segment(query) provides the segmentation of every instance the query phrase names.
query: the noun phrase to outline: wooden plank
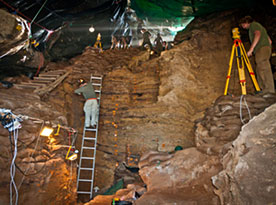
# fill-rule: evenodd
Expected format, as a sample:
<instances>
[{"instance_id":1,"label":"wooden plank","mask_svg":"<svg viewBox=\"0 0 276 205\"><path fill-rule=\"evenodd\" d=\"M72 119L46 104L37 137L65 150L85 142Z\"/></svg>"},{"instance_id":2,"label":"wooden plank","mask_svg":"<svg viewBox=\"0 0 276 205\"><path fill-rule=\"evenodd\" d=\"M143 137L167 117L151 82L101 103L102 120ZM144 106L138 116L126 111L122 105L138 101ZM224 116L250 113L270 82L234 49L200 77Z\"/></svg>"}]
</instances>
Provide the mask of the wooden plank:
<instances>
[{"instance_id":1,"label":"wooden plank","mask_svg":"<svg viewBox=\"0 0 276 205\"><path fill-rule=\"evenodd\" d=\"M19 85L33 86L40 87L45 86L45 85L37 83L30 82L30 83L21 82Z\"/></svg>"},{"instance_id":2,"label":"wooden plank","mask_svg":"<svg viewBox=\"0 0 276 205\"><path fill-rule=\"evenodd\" d=\"M37 86L31 85L15 84L14 83L14 87L17 88L22 88L35 89L37 88Z\"/></svg>"},{"instance_id":3,"label":"wooden plank","mask_svg":"<svg viewBox=\"0 0 276 205\"><path fill-rule=\"evenodd\" d=\"M52 81L56 80L56 78L52 78L42 77L34 77L34 80L41 80L48 81Z\"/></svg>"},{"instance_id":4,"label":"wooden plank","mask_svg":"<svg viewBox=\"0 0 276 205\"><path fill-rule=\"evenodd\" d=\"M46 73L57 74L62 74L66 73L67 70L52 70L54 71L49 71Z\"/></svg>"},{"instance_id":5,"label":"wooden plank","mask_svg":"<svg viewBox=\"0 0 276 205\"><path fill-rule=\"evenodd\" d=\"M60 74L50 74L44 73L46 74L40 74L39 77L51 77L49 78L54 77L56 78L60 76Z\"/></svg>"},{"instance_id":6,"label":"wooden plank","mask_svg":"<svg viewBox=\"0 0 276 205\"><path fill-rule=\"evenodd\" d=\"M52 74L61 75L67 72L65 71L67 70L54 70L52 71L48 71L40 74L40 75L43 74Z\"/></svg>"},{"instance_id":7,"label":"wooden plank","mask_svg":"<svg viewBox=\"0 0 276 205\"><path fill-rule=\"evenodd\" d=\"M69 70L63 75L58 78L53 82L49 84L49 85L42 88L37 88L39 89L34 90L34 94L35 93L41 96L45 94L49 93L59 85L72 71L72 69Z\"/></svg>"},{"instance_id":8,"label":"wooden plank","mask_svg":"<svg viewBox=\"0 0 276 205\"><path fill-rule=\"evenodd\" d=\"M31 82L36 83L43 84L47 84L51 82L52 81L42 80L34 80Z\"/></svg>"}]
</instances>

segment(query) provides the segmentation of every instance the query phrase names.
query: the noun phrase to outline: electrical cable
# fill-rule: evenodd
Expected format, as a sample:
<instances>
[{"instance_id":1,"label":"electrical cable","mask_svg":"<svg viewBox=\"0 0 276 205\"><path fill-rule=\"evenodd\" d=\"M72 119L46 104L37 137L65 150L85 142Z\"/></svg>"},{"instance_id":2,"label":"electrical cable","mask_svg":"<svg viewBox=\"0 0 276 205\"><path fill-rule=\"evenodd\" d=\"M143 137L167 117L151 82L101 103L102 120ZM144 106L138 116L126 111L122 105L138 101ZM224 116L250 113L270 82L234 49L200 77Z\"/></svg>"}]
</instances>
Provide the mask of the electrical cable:
<instances>
[{"instance_id":1,"label":"electrical cable","mask_svg":"<svg viewBox=\"0 0 276 205\"><path fill-rule=\"evenodd\" d=\"M69 147L71 144L71 140L70 140L72 133L70 131L68 134L69 143Z\"/></svg>"},{"instance_id":2,"label":"electrical cable","mask_svg":"<svg viewBox=\"0 0 276 205\"><path fill-rule=\"evenodd\" d=\"M72 182L72 178L73 174L72 176L73 168L73 161L70 161L70 169L69 180L68 184L70 185Z\"/></svg>"},{"instance_id":3,"label":"electrical cable","mask_svg":"<svg viewBox=\"0 0 276 205\"><path fill-rule=\"evenodd\" d=\"M20 189L21 185L22 185L25 178L25 176L29 176L25 174L29 171L30 167L31 166L28 166L24 173L23 177L18 187L18 191ZM34 152L32 152L31 156L29 154L29 158L30 157L32 157L35 152L37 148L40 137L40 135L38 135L38 136L34 150ZM44 122L45 123L43 120L40 130L39 134L41 132L44 126Z\"/></svg>"},{"instance_id":4,"label":"electrical cable","mask_svg":"<svg viewBox=\"0 0 276 205\"><path fill-rule=\"evenodd\" d=\"M11 145L11 151L13 158L11 165L10 172L11 177L10 188L10 197L11 205L12 205L12 197L13 199L12 193L13 187L15 190L15 204L17 204L18 200L18 192L22 185L24 180L27 176L35 175L40 172L45 168L46 164L38 171L35 173L29 174L25 174L29 171L30 167L30 164L27 168L24 173L16 164L15 161L17 154L18 131L18 129L22 127L17 125L19 120L25 119L38 120L42 122L42 124L39 133L41 133L45 123L45 121L40 119L22 115L14 115L10 110L6 109L1 109L0 107L0 120L3 126L8 129L10 134L9 137ZM14 179L16 169L14 168L16 168L21 172L23 176L21 181L17 189ZM70 130L69 139L69 143L70 141L70 137L74 132L74 138L72 141L72 145L73 145L75 141L77 136L76 132L73 128L69 128L61 126L65 129ZM40 135L38 135L35 147L33 153L28 155L30 156L27 158L32 158L37 149L39 143ZM71 166L70 173L71 179L70 184L72 180L72 166L73 164L71 162ZM14 131L14 142L12 142L12 132L10 131ZM13 145L14 147L14 155L13 152ZM15 127L15 122L17 122L16 126ZM9 120L12 119L12 121Z\"/></svg>"},{"instance_id":5,"label":"electrical cable","mask_svg":"<svg viewBox=\"0 0 276 205\"><path fill-rule=\"evenodd\" d=\"M32 174L28 174L28 175L24 173L20 167L15 163L14 164L15 166L19 171L22 175L27 176L35 175L41 171L44 167L40 168L42 169L38 171L37 172ZM11 135L9 136L11 147L12 158L13 156L14 158L13 151L13 146L15 146L13 142L12 141ZM19 139L16 140L21 141Z\"/></svg>"},{"instance_id":6,"label":"electrical cable","mask_svg":"<svg viewBox=\"0 0 276 205\"><path fill-rule=\"evenodd\" d=\"M240 118L243 125L245 124L245 121L243 120L242 113L242 100L244 100L245 105L247 109L249 116L250 121L252 119L250 110L245 98L244 95L241 95L240 100Z\"/></svg>"},{"instance_id":7,"label":"electrical cable","mask_svg":"<svg viewBox=\"0 0 276 205\"><path fill-rule=\"evenodd\" d=\"M40 70L44 63L44 59L42 54L40 51L40 62L37 70L34 76L37 77L40 71Z\"/></svg>"},{"instance_id":8,"label":"electrical cable","mask_svg":"<svg viewBox=\"0 0 276 205\"><path fill-rule=\"evenodd\" d=\"M40 172L44 169L46 165L43 166L40 170L35 173L29 174L28 175L26 174L28 170L24 173L17 165L15 162L15 161L17 154L17 149L18 133L18 129L13 129L14 134L14 143L12 143L12 132L8 132L10 133L9 137L11 144L11 151L13 158L11 165L10 172L11 177L10 188L10 203L11 205L13 204L12 201L13 196L12 195L12 188L16 189L15 190L15 204L17 205L18 201L18 192L23 182L24 181L22 180L17 189L16 184L14 180L15 172L16 168L23 174L23 179L24 179L25 176L28 176L35 175ZM14 145L14 154L13 152L12 145ZM37 141L35 150L36 150L38 143L38 141ZM31 157L33 156L34 150ZM15 119L14 121L13 119L13 125L14 123ZM29 167L28 168L29 170Z\"/></svg>"},{"instance_id":9,"label":"electrical cable","mask_svg":"<svg viewBox=\"0 0 276 205\"><path fill-rule=\"evenodd\" d=\"M13 203L13 187L15 191L16 200L15 198L15 204L17 205L18 199L18 192L15 181L14 182L15 170L15 161L17 154L17 145L18 133L18 129L13 129L14 145L15 145L14 148L14 152L13 157L10 168L10 174L11 178L10 185L10 204L12 205ZM14 121L16 120L13 120L13 127L14 125Z\"/></svg>"}]
</instances>

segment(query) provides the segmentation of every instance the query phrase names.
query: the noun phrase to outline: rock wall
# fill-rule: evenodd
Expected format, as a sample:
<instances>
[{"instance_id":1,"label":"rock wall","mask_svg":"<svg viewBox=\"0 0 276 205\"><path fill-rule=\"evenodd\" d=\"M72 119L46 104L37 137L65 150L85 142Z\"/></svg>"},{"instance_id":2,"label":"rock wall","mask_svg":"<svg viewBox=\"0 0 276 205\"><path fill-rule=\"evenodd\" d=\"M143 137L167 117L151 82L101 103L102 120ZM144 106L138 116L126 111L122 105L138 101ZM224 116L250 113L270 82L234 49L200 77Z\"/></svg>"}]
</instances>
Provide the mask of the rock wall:
<instances>
[{"instance_id":1,"label":"rock wall","mask_svg":"<svg viewBox=\"0 0 276 205\"><path fill-rule=\"evenodd\" d=\"M67 121L63 114L58 112L45 102L41 102L39 96L27 91L18 90L14 88L7 89L0 89L0 108L10 109L14 114L19 115L28 116L28 119L24 118L21 123L22 127L18 132L17 155L15 162L16 167L14 180L18 191L18 204L51 204L54 200L56 204L72 203L76 201L75 187L76 185L75 180L76 164L65 160L67 149L64 145L68 145L68 135L67 131L61 129L59 135L52 138L43 137L39 135L42 127L49 121L53 124L67 125ZM15 144L13 136L9 141L9 132L1 124L0 129L0 147L1 151L0 158L0 179L2 184L0 189L1 195L1 204L10 204L10 167L15 149L14 144ZM13 189L13 203L15 203L15 189ZM39 119L44 120L44 124ZM55 128L55 133L58 131Z\"/></svg>"},{"instance_id":2,"label":"rock wall","mask_svg":"<svg viewBox=\"0 0 276 205\"><path fill-rule=\"evenodd\" d=\"M136 205L151 204L173 204L177 205L188 204L219 204L218 197L213 193L213 189L210 178L221 170L220 160L218 156L209 156L200 152L195 148L189 148L172 153L152 151L147 152L140 158L139 167L139 173L144 183L138 183L130 184L124 189L120 189L112 196L106 196L98 195L86 205L93 204L110 204L113 198L118 198L124 203L131 202Z\"/></svg>"},{"instance_id":3,"label":"rock wall","mask_svg":"<svg viewBox=\"0 0 276 205\"><path fill-rule=\"evenodd\" d=\"M118 163L125 161L133 166L137 166L137 161L130 161L138 158L146 151L152 150L170 152L178 145L186 148L195 146L194 137L194 120L204 117L204 111L215 99L223 94L232 44L231 30L237 23L231 12L221 13L216 19L207 18L205 22L195 22L198 28L191 32L189 38L171 50L162 52L160 57L154 58L147 53L137 49L106 51L102 53L88 46L82 54L70 60L70 66L73 71L73 75L68 77L63 85L49 95L45 100L49 100L59 111L65 112L69 124L82 132L83 113L82 108L84 99L72 93L77 87L77 81L80 77L88 80L91 75L104 75L102 91L97 159L96 185L102 189L110 187L114 180L114 171ZM231 88L231 92L240 94L240 86ZM253 86L248 82L248 92L254 92ZM56 65L52 64L45 69L55 69ZM76 144L80 146L80 140ZM230 82L232 86L235 82Z\"/></svg>"},{"instance_id":4,"label":"rock wall","mask_svg":"<svg viewBox=\"0 0 276 205\"><path fill-rule=\"evenodd\" d=\"M3 80L4 77L11 76L15 76L23 74L27 74L35 71L39 67L43 67L45 62L44 55L33 47L29 38L29 32L28 28L27 21L21 17L10 13L0 8L0 28L1 26L0 37L0 80Z\"/></svg>"},{"instance_id":5,"label":"rock wall","mask_svg":"<svg viewBox=\"0 0 276 205\"><path fill-rule=\"evenodd\" d=\"M24 42L26 42L28 38L28 31L26 27L27 26L27 22L22 18L15 15L11 14L6 11L2 9L0 9L0 25L2 29L1 28L0 37L0 45L1 47L0 52L0 56L5 55L9 50L10 50L10 54L14 54L15 53L25 45ZM14 48L12 47L17 47L19 48ZM12 48L14 49L12 50L9 49L13 49Z\"/></svg>"},{"instance_id":6,"label":"rock wall","mask_svg":"<svg viewBox=\"0 0 276 205\"><path fill-rule=\"evenodd\" d=\"M224 154L231 145L231 142L236 139L240 131L242 126L255 116L259 114L264 111L267 107L276 102L276 94L262 94L260 95L232 96L221 96L216 100L212 106L207 109L203 118L197 120L195 127L195 137L196 147L200 150L210 155Z\"/></svg>"},{"instance_id":7,"label":"rock wall","mask_svg":"<svg viewBox=\"0 0 276 205\"><path fill-rule=\"evenodd\" d=\"M170 152L178 145L186 149L175 154L175 160L145 160L147 166L141 168L141 174L143 178L149 185L149 191L141 200L146 200L147 195L157 204L163 202L172 202L174 197L180 205L183 199L179 191L186 193L185 198L188 203L202 203L207 200L216 200L212 192L209 178L219 170L218 157L206 155L220 153L221 147L211 150L213 137L207 138L204 134L216 130L210 129L213 121L209 122L204 116L205 110L223 93L232 44L231 33L232 27L238 25L233 12L226 12L221 14L204 19L200 19L194 23L195 28L189 34L187 38L171 50L163 52L160 57L154 58L146 52L133 48L126 50L105 51L101 53L89 46L84 50L83 54L63 63L49 63L44 71L70 67L73 71L57 89L40 98L32 93L16 89L8 90L2 93L4 101L1 106L36 117L42 117L46 120L60 119L63 123L76 128L81 136L84 121L83 108L84 99L80 96L75 95L73 90L77 88L77 79L83 78L89 81L91 74L104 76L102 92L97 155L95 179L95 186L99 187L102 194L116 180L114 175L117 165L124 161L129 165L137 167L139 157L147 151ZM64 184L68 179L68 165L63 161L65 153L60 150L60 155L53 155L55 160L63 170L60 172L55 169L60 180L50 177L54 182L50 187L54 187L58 190L63 190ZM214 113L217 114L226 112L228 108L237 111L237 106L222 106L217 100ZM194 124L197 119L201 119L203 124L198 124L198 133L196 143L194 139ZM65 193L63 191L53 193L52 199L67 199ZM170 187L174 193L163 192L159 195L155 195L155 190L160 186L164 190ZM231 94L240 94L239 85L231 87ZM52 193L49 187L41 188L46 193L41 195L41 200L48 197L46 190ZM54 149L45 145L50 160ZM149 171L152 175L152 179L160 183L156 185L146 175ZM253 86L248 82L248 93L254 92ZM163 178L170 179L167 185L158 181ZM81 138L77 138L76 146L80 150ZM259 113L264 107L256 108L256 103L251 104ZM174 171L174 177L186 182L183 184L172 177ZM30 194L35 190L35 184L32 184ZM73 200L74 195L72 193L67 200ZM32 158L24 160L33 164ZM54 165L47 167L47 174ZM199 131L199 125L207 130ZM197 145L200 150L190 148ZM38 181L49 181L37 177ZM239 130L239 125L235 127L235 131ZM204 147L210 141L211 146ZM228 137L229 142L235 137ZM186 171L189 178L185 178ZM33 142L30 148L34 148ZM32 130L27 133L36 132ZM60 181L59 185L54 183ZM231 81L232 86L235 81ZM6 159L5 164L9 164ZM234 103L238 104L237 99ZM169 164L173 165L170 169Z\"/></svg>"},{"instance_id":8,"label":"rock wall","mask_svg":"<svg viewBox=\"0 0 276 205\"><path fill-rule=\"evenodd\" d=\"M276 192L275 185L276 177L275 173L276 169L275 163L276 155L275 145L276 141L276 126L275 122L276 112L276 104L273 104L262 113L250 120L248 124L244 125L237 139L233 141L231 149L223 156L222 160L223 170L215 176L212 179L214 185L217 189L216 193L220 198L221 204L251 204L255 205L260 204L274 204L276 200Z\"/></svg>"}]
</instances>

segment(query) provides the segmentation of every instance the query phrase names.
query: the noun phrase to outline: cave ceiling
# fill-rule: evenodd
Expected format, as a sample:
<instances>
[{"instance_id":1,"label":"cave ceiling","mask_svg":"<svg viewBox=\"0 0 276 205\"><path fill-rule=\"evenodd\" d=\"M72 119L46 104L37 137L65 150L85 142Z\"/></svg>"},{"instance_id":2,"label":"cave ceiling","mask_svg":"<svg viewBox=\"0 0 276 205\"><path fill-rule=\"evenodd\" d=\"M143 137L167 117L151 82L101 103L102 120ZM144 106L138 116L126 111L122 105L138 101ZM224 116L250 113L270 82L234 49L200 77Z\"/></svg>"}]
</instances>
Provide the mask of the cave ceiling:
<instances>
[{"instance_id":1,"label":"cave ceiling","mask_svg":"<svg viewBox=\"0 0 276 205\"><path fill-rule=\"evenodd\" d=\"M102 40L105 48L110 47L110 41L111 35L128 36L134 36L138 29L138 24L141 23L143 27L149 29L155 36L159 31L165 41L172 41L177 32L184 29L186 25L190 23L194 17L202 17L211 13L237 8L247 11L254 7L258 7L272 6L272 1L244 0L149 0L0 0L0 9L4 9L10 13L19 15L28 22L31 35L27 38L33 38L39 43L44 51L44 44L52 34L62 29L62 34L56 42L53 48L58 48L57 53L61 53L60 50L63 51L61 56L53 54L53 50L50 51L51 55L50 58L56 60L60 59L64 57L69 58L81 52L85 46L90 45L96 37L99 31L102 35ZM62 47L70 37L70 43L80 47L66 52L70 46ZM95 32L90 33L91 26Z\"/></svg>"},{"instance_id":2,"label":"cave ceiling","mask_svg":"<svg viewBox=\"0 0 276 205\"><path fill-rule=\"evenodd\" d=\"M44 31L47 34L46 30L55 30L66 24L73 25L71 24L82 19L89 20L84 23L91 22L106 28L114 27L115 31L124 24L131 24L125 21L136 21L139 19L145 22L145 20L155 25L160 26L160 22L166 26L182 27L181 29L190 22L193 17L203 16L215 12L236 8L243 8L246 10L251 7L262 6L272 6L272 1L244 0L161 0L76 0L0 0L0 8L4 9L11 13L19 15L30 22L32 33L41 36ZM131 20L127 19L127 11L132 11L135 15ZM116 25L110 25L109 22L115 22ZM127 10L128 6L132 9ZM102 22L104 18L106 21Z\"/></svg>"},{"instance_id":3,"label":"cave ceiling","mask_svg":"<svg viewBox=\"0 0 276 205\"><path fill-rule=\"evenodd\" d=\"M255 6L260 2L256 0L169 0L124 0L48 0L0 0L0 8L5 8L11 12L15 12L20 15L31 19L35 18L36 22L44 26L57 26L70 17L75 18L82 16L91 14L92 15L101 12L111 12L111 16L117 9L118 5L125 8L128 3L137 14L137 16L141 18L158 19L167 19L196 16L202 16L213 12L236 8L247 8ZM261 3L263 5L267 3L271 5L271 1L266 1ZM56 23L49 24L54 21Z\"/></svg>"}]
</instances>

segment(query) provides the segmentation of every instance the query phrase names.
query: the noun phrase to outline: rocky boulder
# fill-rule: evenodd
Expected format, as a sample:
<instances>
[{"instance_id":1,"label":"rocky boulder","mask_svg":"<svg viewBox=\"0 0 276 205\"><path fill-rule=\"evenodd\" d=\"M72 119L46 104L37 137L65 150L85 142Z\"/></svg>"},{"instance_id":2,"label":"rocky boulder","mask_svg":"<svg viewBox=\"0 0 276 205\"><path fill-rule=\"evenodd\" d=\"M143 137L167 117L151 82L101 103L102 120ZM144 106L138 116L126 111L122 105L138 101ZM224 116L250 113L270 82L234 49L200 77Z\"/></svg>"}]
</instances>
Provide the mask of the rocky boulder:
<instances>
[{"instance_id":1,"label":"rocky boulder","mask_svg":"<svg viewBox=\"0 0 276 205\"><path fill-rule=\"evenodd\" d=\"M0 179L2 185L0 189L1 195L1 204L10 204L10 190L9 188L11 179L10 172L13 156L17 153L15 160L15 169L14 180L18 193L18 204L51 204L54 200L56 205L64 203L69 204L76 201L76 174L76 164L65 159L68 148L70 136L68 136L67 130L61 129L57 135L57 129L54 130L55 136L49 137L40 136L40 132L44 125L53 126L59 124L63 126L67 126L67 121L63 114L57 111L49 104L41 101L39 96L27 90L20 90L13 87L8 89L0 88L0 108L10 109L13 114L20 116L24 120L20 122L22 127L18 130L17 152L15 152L15 143L14 132L11 133L1 125L0 128L0 147L1 151L0 158ZM15 189L12 194L15 196ZM11 135L11 139L9 141L9 135ZM15 197L12 202L15 203Z\"/></svg>"},{"instance_id":2,"label":"rocky boulder","mask_svg":"<svg viewBox=\"0 0 276 205\"><path fill-rule=\"evenodd\" d=\"M181 151L177 151L174 155L167 155L163 153L153 153L149 154L146 158L141 157L142 159L139 163L140 170L139 171L140 176L147 185L148 191L160 190L165 189L175 189L182 188L193 185L199 184L212 176L219 171L219 158L215 156L210 157L196 150L196 148L189 148ZM146 160L149 163L145 163Z\"/></svg>"},{"instance_id":3,"label":"rocky boulder","mask_svg":"<svg viewBox=\"0 0 276 205\"><path fill-rule=\"evenodd\" d=\"M198 149L208 154L224 154L221 152L226 152L229 147L232 141L236 139L241 129L242 125L246 124L250 119L264 111L267 107L276 102L276 94L263 94L261 95L256 95L234 96L226 95L228 96L221 96L215 100L212 106L206 109L204 117L196 121L195 140L196 145Z\"/></svg>"},{"instance_id":4,"label":"rocky boulder","mask_svg":"<svg viewBox=\"0 0 276 205\"><path fill-rule=\"evenodd\" d=\"M187 148L187 149L171 154L154 152L150 152L143 155L139 164L140 169L139 174L147 186L147 192L134 203L137 204L145 204L148 200L148 204L182 204L201 203L206 200L216 201L216 198L212 192L212 187L210 181L211 176L219 172L220 169L219 158L215 156L210 156L203 154L194 148Z\"/></svg>"},{"instance_id":5,"label":"rocky boulder","mask_svg":"<svg viewBox=\"0 0 276 205\"><path fill-rule=\"evenodd\" d=\"M239 136L232 144L232 146L228 153L222 158L223 170L218 174L212 178L212 182L217 189L215 192L220 198L221 204L251 204L255 205L264 204L274 204L276 200L276 184L275 186L276 176L275 174L276 170L275 162L276 164L276 125L275 121L276 113L276 104L273 104L262 113L249 121L249 123L243 126Z\"/></svg>"}]
</instances>

